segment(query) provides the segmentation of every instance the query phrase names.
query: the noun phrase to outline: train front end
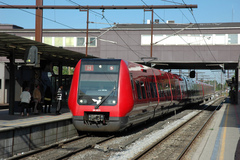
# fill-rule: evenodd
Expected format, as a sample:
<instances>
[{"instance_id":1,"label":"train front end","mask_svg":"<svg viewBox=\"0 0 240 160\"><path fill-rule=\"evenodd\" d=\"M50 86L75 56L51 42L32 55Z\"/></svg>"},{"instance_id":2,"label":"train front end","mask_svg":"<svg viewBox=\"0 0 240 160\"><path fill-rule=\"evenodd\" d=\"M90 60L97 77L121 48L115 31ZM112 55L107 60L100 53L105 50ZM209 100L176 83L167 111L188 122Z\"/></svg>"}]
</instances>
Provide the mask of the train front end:
<instances>
[{"instance_id":1,"label":"train front end","mask_svg":"<svg viewBox=\"0 0 240 160\"><path fill-rule=\"evenodd\" d=\"M73 115L73 123L77 130L81 131L104 132L114 132L122 130L128 126L128 119L127 114L132 110L133 104L133 98L132 94L130 78L128 70L126 63L122 60L94 59L81 59L75 69L71 86L68 101L68 105Z\"/></svg>"}]
</instances>

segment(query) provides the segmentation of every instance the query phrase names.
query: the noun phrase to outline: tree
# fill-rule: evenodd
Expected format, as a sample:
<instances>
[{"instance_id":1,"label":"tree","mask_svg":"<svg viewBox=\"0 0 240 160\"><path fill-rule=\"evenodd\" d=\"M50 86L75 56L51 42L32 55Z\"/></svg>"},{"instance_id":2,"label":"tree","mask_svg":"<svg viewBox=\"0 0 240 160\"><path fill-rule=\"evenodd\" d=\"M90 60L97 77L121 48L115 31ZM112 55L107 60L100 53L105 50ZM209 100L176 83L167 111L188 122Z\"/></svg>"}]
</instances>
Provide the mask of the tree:
<instances>
[{"instance_id":1,"label":"tree","mask_svg":"<svg viewBox=\"0 0 240 160\"><path fill-rule=\"evenodd\" d=\"M62 75L73 75L74 69L74 67L71 67L63 66L62 73ZM53 69L54 74L58 75L58 66L54 66Z\"/></svg>"}]
</instances>

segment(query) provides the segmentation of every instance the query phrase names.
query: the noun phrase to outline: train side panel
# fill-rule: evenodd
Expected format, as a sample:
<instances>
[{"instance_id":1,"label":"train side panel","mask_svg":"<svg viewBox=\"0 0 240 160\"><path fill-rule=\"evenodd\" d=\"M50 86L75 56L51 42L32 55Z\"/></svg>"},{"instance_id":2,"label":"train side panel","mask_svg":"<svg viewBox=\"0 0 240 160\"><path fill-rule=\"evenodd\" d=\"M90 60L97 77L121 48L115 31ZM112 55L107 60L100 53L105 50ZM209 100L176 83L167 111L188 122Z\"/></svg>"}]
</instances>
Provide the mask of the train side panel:
<instances>
[{"instance_id":1,"label":"train side panel","mask_svg":"<svg viewBox=\"0 0 240 160\"><path fill-rule=\"evenodd\" d=\"M149 107L150 96L151 96L149 91L150 85L153 85L152 81L152 73L151 68L137 64L129 62L128 65L129 72L131 77L132 89L134 105L133 110L128 114L129 118L129 122L132 125L145 121L153 116L153 109L150 105Z\"/></svg>"},{"instance_id":2,"label":"train side panel","mask_svg":"<svg viewBox=\"0 0 240 160\"><path fill-rule=\"evenodd\" d=\"M77 102L78 90L79 76L80 68L81 60L80 60L75 67L74 73L73 76L71 85L69 93L68 102L68 104L69 108L73 115L76 115L78 111L78 107L76 106L78 106Z\"/></svg>"},{"instance_id":3,"label":"train side panel","mask_svg":"<svg viewBox=\"0 0 240 160\"><path fill-rule=\"evenodd\" d=\"M80 60L75 69L70 90L68 104L73 116L73 125L80 131L107 132L120 131L128 127L148 120L155 117L160 116L183 106L188 103L200 103L205 97L209 97L213 91L212 86L197 82L191 79L185 78L169 73L138 64L122 60L98 59L86 59L84 60Z\"/></svg>"},{"instance_id":4,"label":"train side panel","mask_svg":"<svg viewBox=\"0 0 240 160\"><path fill-rule=\"evenodd\" d=\"M127 115L133 108L134 104L132 88L130 75L129 72L128 67L126 63L127 62L122 61L121 62L120 67L121 65L119 76L119 88L118 92L119 92L118 102L119 108L118 113L110 116L122 117L127 116Z\"/></svg>"}]
</instances>

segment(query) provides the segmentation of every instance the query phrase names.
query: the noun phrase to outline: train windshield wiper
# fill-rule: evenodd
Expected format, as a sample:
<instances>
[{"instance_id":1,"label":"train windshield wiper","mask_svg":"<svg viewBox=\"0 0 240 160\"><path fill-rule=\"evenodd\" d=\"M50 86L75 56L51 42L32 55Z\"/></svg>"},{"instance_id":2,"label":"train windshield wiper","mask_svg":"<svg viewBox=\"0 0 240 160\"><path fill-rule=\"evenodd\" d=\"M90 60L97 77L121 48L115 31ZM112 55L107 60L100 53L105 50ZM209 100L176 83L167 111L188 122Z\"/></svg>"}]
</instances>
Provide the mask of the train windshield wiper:
<instances>
[{"instance_id":1,"label":"train windshield wiper","mask_svg":"<svg viewBox=\"0 0 240 160\"><path fill-rule=\"evenodd\" d=\"M114 93L116 89L115 86L114 87L110 93L102 99L103 100L99 102L95 107L95 109L98 109L101 104L113 93Z\"/></svg>"}]
</instances>

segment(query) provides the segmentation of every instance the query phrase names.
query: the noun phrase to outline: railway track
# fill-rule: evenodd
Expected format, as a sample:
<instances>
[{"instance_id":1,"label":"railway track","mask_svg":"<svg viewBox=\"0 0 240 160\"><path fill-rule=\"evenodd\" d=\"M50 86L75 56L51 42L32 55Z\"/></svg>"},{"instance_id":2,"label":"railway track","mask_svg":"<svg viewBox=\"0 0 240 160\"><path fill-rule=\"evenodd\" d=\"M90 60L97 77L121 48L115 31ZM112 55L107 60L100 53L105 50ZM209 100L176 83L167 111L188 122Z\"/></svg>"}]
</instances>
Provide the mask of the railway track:
<instances>
[{"instance_id":1,"label":"railway track","mask_svg":"<svg viewBox=\"0 0 240 160\"><path fill-rule=\"evenodd\" d=\"M206 124L205 120L209 118L212 113L212 116L215 109L222 101L221 99L213 104L200 112L198 108L191 110L187 110L174 116L167 117L162 120L155 120L159 122L155 124L149 124L136 127L129 132L112 136L98 136L82 135L61 143L52 145L41 149L18 156L13 157L10 159L27 159L31 160L38 159L86 159L87 156L90 159L111 159L112 156L127 150L128 146L134 145L134 143L142 139L158 129L166 131L167 129L163 126L166 124L171 124L185 116L189 114L193 115L199 112L190 122L186 122L177 129L179 131L171 131L171 133L166 133L165 135L171 134L162 138L161 138L160 142L153 142L146 148L147 144L144 144L144 148L142 152L136 151L132 156L128 156L132 159L181 159L188 151L189 146L193 143L193 139L197 137L196 129L199 133L199 130L204 126L202 122ZM135 148L139 148L136 144ZM167 153L171 153L170 155ZM192 134L185 134L190 133Z\"/></svg>"},{"instance_id":2,"label":"railway track","mask_svg":"<svg viewBox=\"0 0 240 160\"><path fill-rule=\"evenodd\" d=\"M8 159L16 160L14 159L31 160L35 159L54 160L52 159L57 160L67 159L73 155L80 152L93 148L98 145L115 137L115 136L94 137L87 135L81 135L81 136L59 143L55 144L36 150L28 152L28 153L10 158Z\"/></svg>"},{"instance_id":3,"label":"railway track","mask_svg":"<svg viewBox=\"0 0 240 160\"><path fill-rule=\"evenodd\" d=\"M219 99L211 105L205 108L193 117L183 124L174 130L172 131L163 138L147 147L141 152L132 158L130 159L162 159L160 160L169 159L178 160L183 158L187 153L189 149L196 139L201 132L208 123L215 113L216 111L220 106L224 98L220 98L222 99Z\"/></svg>"}]
</instances>

